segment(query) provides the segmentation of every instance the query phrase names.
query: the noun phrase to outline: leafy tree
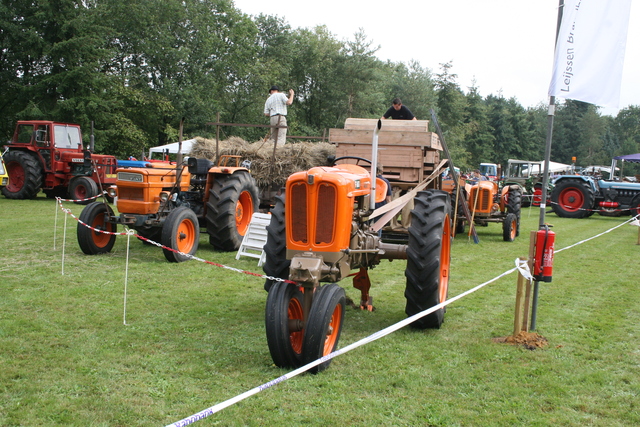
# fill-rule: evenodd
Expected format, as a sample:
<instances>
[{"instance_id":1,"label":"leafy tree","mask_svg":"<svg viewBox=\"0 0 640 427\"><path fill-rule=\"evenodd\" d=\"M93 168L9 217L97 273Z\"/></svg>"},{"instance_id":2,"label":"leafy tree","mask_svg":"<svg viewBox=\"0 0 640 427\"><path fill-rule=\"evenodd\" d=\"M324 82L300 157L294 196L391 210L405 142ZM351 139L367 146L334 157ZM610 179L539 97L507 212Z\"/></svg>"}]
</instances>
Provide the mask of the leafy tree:
<instances>
[{"instance_id":1,"label":"leafy tree","mask_svg":"<svg viewBox=\"0 0 640 427\"><path fill-rule=\"evenodd\" d=\"M342 60L337 71L338 82L341 83L339 90L344 91L343 100L338 104L345 109L344 117L379 117L380 106L384 104L384 97L379 88L384 85L384 73L380 61L375 57L375 53L379 50L379 46L372 47L372 42L367 40L364 30L360 29L354 36L354 40L346 42L341 52Z\"/></svg>"},{"instance_id":2,"label":"leafy tree","mask_svg":"<svg viewBox=\"0 0 640 427\"><path fill-rule=\"evenodd\" d=\"M435 83L437 99L437 116L450 152L455 164L467 169L471 167L471 156L467 148L463 145L466 135L465 119L466 103L465 97L457 82L457 75L451 72L452 65L450 62L441 64L441 72L436 75Z\"/></svg>"}]
</instances>

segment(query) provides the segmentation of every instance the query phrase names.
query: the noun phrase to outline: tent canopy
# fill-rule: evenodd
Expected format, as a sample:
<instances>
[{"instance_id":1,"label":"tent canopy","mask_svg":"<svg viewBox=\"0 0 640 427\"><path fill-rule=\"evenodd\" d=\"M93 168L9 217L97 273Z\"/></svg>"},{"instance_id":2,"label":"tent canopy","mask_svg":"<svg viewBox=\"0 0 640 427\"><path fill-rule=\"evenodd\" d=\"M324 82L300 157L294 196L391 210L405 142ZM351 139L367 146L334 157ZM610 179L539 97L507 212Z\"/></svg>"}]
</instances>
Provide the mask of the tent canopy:
<instances>
[{"instance_id":1,"label":"tent canopy","mask_svg":"<svg viewBox=\"0 0 640 427\"><path fill-rule=\"evenodd\" d=\"M636 153L638 154L623 155L614 157L614 159L619 160L624 160L624 161L640 163L640 153Z\"/></svg>"},{"instance_id":2,"label":"tent canopy","mask_svg":"<svg viewBox=\"0 0 640 427\"><path fill-rule=\"evenodd\" d=\"M557 162L549 161L549 172L552 173L571 173L572 169L572 166L568 164L565 164ZM544 165L544 162L540 162L541 164L541 168L544 168L543 163Z\"/></svg>"},{"instance_id":3,"label":"tent canopy","mask_svg":"<svg viewBox=\"0 0 640 427\"><path fill-rule=\"evenodd\" d=\"M149 157L150 159L153 153L163 153L167 151L172 154L178 153L179 146L179 142L176 142L168 144L150 148L149 153ZM193 146L196 141L195 139L189 139L191 140L186 140L182 142L182 154L189 154Z\"/></svg>"}]
</instances>

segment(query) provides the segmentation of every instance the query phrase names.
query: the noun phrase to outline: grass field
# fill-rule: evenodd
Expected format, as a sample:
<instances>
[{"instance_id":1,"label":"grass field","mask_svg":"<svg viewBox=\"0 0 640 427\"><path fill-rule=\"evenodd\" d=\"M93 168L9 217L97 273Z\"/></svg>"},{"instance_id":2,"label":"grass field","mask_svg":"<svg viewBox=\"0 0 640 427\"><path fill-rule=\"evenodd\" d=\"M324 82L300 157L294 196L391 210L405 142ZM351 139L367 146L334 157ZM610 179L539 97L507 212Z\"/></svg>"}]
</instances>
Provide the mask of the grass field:
<instances>
[{"instance_id":1,"label":"grass field","mask_svg":"<svg viewBox=\"0 0 640 427\"><path fill-rule=\"evenodd\" d=\"M169 424L283 375L286 371L274 367L267 348L264 327L265 294L261 279L196 262L169 264L160 250L131 239L125 326L122 321L127 237L118 237L113 253L101 256L84 256L76 245L76 221L67 218L64 276L61 269L64 215L59 212L54 250L55 202L40 195L36 200L16 201L0 197L0 426L155 426ZM596 239L556 254L553 282L541 284L537 331L549 340L548 348L533 351L492 341L512 333L516 277L514 273L450 305L441 330L417 331L407 328L334 359L328 370L317 375L302 375L261 392L202 421L195 425L253 426L336 425L411 426L640 426L640 301L638 267L640 256L637 227L626 225ZM537 228L538 210L523 209L522 234L514 243L503 243L499 224L479 229L479 245L458 235L453 246L450 296L455 296L512 268L516 257L528 255L528 231ZM385 262L370 272L375 312L348 309L340 344L341 348L404 318L404 261ZM563 219L549 213L546 220L555 226L557 250L614 227L630 217L612 218ZM261 274L257 260L214 251L204 234L198 255L208 260ZM355 302L359 295L348 280L341 284ZM64 204L78 216L83 206Z\"/></svg>"}]
</instances>

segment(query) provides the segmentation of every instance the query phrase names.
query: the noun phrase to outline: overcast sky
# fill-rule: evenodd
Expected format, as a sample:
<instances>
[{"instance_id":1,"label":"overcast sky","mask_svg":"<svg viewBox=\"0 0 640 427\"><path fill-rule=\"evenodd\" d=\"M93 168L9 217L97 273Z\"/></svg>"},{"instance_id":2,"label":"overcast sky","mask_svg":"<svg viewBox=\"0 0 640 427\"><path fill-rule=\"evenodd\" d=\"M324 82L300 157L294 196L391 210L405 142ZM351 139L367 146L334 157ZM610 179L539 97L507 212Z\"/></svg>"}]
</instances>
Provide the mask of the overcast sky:
<instances>
[{"instance_id":1,"label":"overcast sky","mask_svg":"<svg viewBox=\"0 0 640 427\"><path fill-rule=\"evenodd\" d=\"M458 83L465 93L474 81L483 97L501 94L507 98L515 97L526 108L542 103L548 104L548 88L551 76L557 17L558 0L409 0L394 2L375 0L362 1L336 0L324 0L320 2L309 2L298 0L281 0L272 3L261 0L234 0L236 7L246 14L257 16L261 13L283 17L294 28L311 28L323 24L340 40L353 40L356 32L362 28L373 46L380 46L377 56L381 59L407 63L414 59L434 73L439 73L441 63L453 62L452 72L458 75ZM632 4L621 92L620 109L630 105L640 105L640 6L637 1ZM602 114L616 115L618 110L601 109Z\"/></svg>"}]
</instances>

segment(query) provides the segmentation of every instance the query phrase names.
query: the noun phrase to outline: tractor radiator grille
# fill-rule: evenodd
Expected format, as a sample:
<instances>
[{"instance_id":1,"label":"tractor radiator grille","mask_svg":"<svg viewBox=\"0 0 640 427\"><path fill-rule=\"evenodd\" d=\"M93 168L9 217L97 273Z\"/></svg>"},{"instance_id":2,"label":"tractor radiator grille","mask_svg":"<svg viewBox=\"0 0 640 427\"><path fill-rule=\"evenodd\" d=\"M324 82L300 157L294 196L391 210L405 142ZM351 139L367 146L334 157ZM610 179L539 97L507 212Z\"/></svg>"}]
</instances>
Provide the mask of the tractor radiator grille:
<instances>
[{"instance_id":1,"label":"tractor radiator grille","mask_svg":"<svg viewBox=\"0 0 640 427\"><path fill-rule=\"evenodd\" d=\"M323 184L319 187L316 220L315 244L331 243L334 235L336 200L336 188L332 185Z\"/></svg>"},{"instance_id":2,"label":"tractor radiator grille","mask_svg":"<svg viewBox=\"0 0 640 427\"><path fill-rule=\"evenodd\" d=\"M307 186L303 183L297 183L291 188L292 192L291 199L291 207L289 211L291 212L292 238L295 241L304 243L308 243L307 226Z\"/></svg>"},{"instance_id":3,"label":"tractor radiator grille","mask_svg":"<svg viewBox=\"0 0 640 427\"><path fill-rule=\"evenodd\" d=\"M118 189L118 198L122 200L131 200L144 201L144 193L143 195L144 190L141 188L131 188L119 186Z\"/></svg>"},{"instance_id":4,"label":"tractor radiator grille","mask_svg":"<svg viewBox=\"0 0 640 427\"><path fill-rule=\"evenodd\" d=\"M492 204L492 196L490 191L486 189L480 189L478 195L478 188L473 188L471 194L470 199L472 203L475 201L475 211L480 212L489 212L490 208Z\"/></svg>"}]
</instances>

